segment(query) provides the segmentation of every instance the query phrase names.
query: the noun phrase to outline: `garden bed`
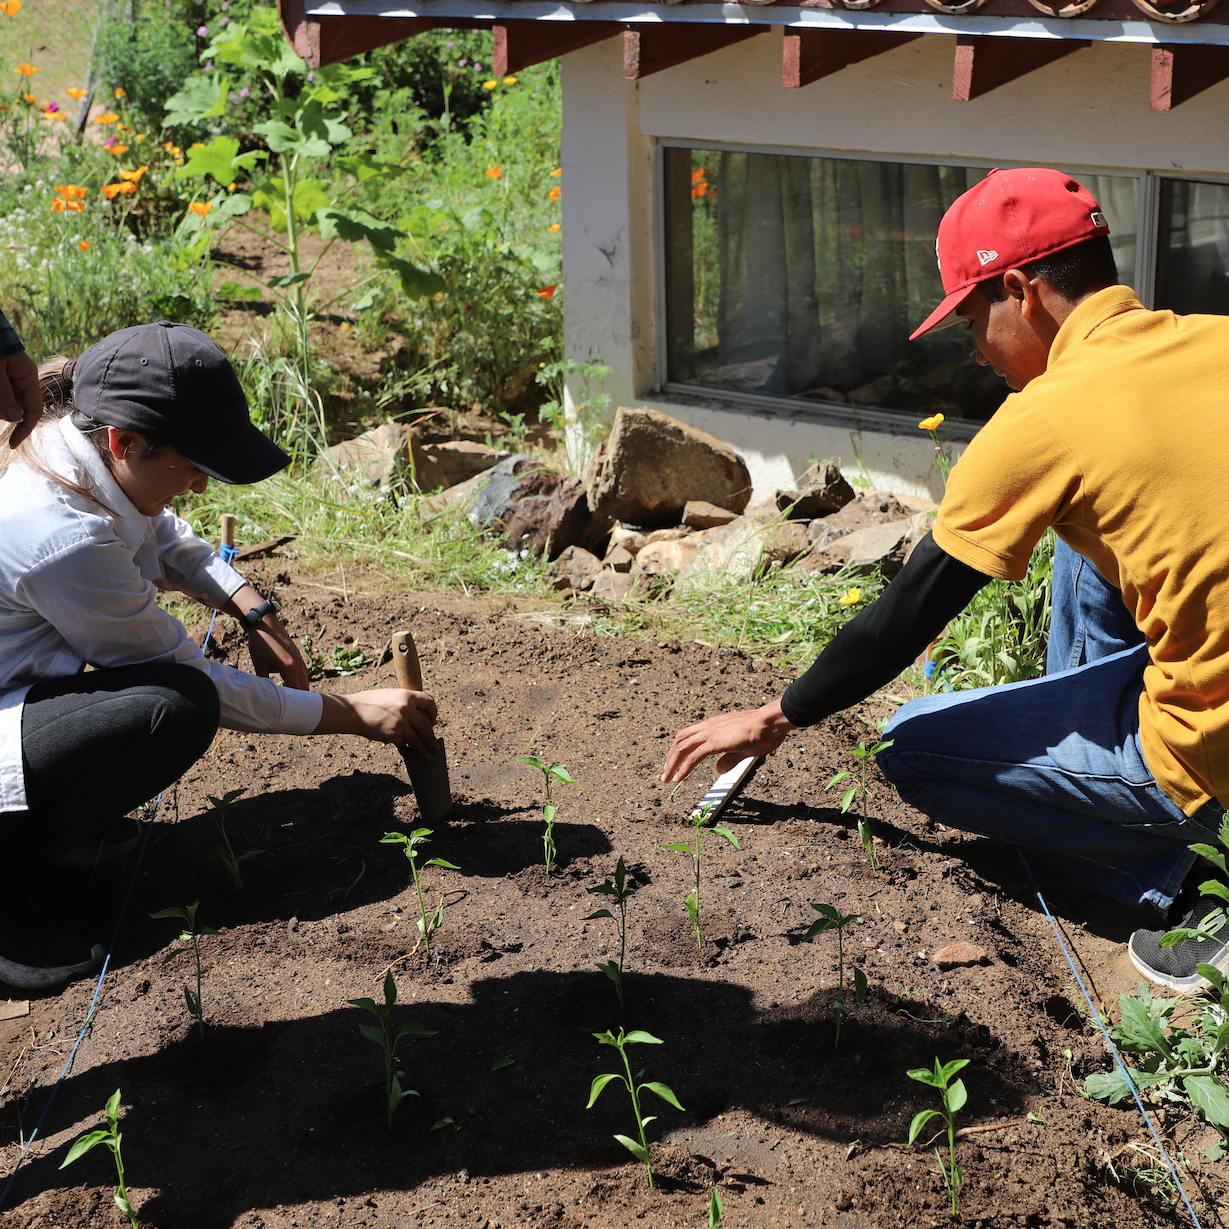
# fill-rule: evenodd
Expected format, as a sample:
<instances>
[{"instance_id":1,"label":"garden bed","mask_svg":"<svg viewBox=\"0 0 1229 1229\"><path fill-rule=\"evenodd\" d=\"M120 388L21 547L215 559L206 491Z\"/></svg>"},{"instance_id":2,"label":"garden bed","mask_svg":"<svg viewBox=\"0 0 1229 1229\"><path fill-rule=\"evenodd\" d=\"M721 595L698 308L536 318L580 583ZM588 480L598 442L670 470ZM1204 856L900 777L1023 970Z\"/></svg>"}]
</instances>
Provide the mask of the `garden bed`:
<instances>
[{"instance_id":1,"label":"garden bed","mask_svg":"<svg viewBox=\"0 0 1229 1229\"><path fill-rule=\"evenodd\" d=\"M529 613L436 595L388 595L375 577L281 586L287 625L326 656L348 636L377 659L395 629L412 626L447 744L457 814L426 849L462 869L424 871L429 902L446 906L429 961L415 947L417 913L405 858L380 836L416 826L417 813L397 751L348 739L220 734L207 757L165 798L93 1027L0 1216L3 1226L124 1225L110 1198L111 1160L103 1148L59 1173L70 1140L99 1122L107 1096L122 1088L123 1150L140 1223L172 1229L279 1226L703 1226L713 1185L719 1186L728 1226L921 1226L949 1224L947 1198L932 1150L904 1147L913 1114L938 1102L905 1071L963 1056L969 1099L957 1125L987 1127L958 1144L966 1225L1141 1227L1183 1223L1138 1112L1085 1101L1078 1085L1109 1060L1017 856L995 843L940 829L908 807L872 772L869 803L881 870L872 874L853 821L822 788L889 706L871 703L793 737L724 816L742 848L706 843L700 952L682 903L691 886L689 860L659 847L691 836L686 816L712 772L670 797L657 775L675 729L721 708L745 707L780 693L785 678L765 663L701 644L623 641L544 626ZM0 1024L4 1066L3 1163L9 1172L85 1017L94 984L83 981ZM1035 866L1039 882L1107 1013L1136 982L1122 948L1136 917ZM632 1051L635 1070L672 1087L686 1110L652 1107L656 1189L611 1135L635 1132L625 1094L614 1084L586 1111L591 1079L619 1063L591 1034L623 1024L664 1040ZM391 964L401 999L394 1018L437 1030L399 1045L407 1096L386 1130L381 1055L357 1030L368 1019L345 1000L379 993ZM204 1043L184 1008L185 956L164 965L175 925L148 914L200 898L200 920L222 932L205 940ZM837 937L802 942L817 900L860 915L845 943L871 987L833 1045ZM597 963L619 954L613 922L582 920L606 901L585 892L611 875L621 854L640 888L629 907L625 1013ZM540 776L512 759L525 753L565 763L580 784L556 786L559 871L548 879L541 870ZM1183 1179L1203 1217L1225 1188L1217 1168L1197 1158L1215 1134L1173 1117L1171 1151L1188 1159ZM229 819L247 887L237 893L209 851L218 841L205 796L243 787ZM119 873L94 880L84 916L106 933L126 887ZM985 950L981 963L940 971L933 952L961 939ZM319 685L345 691L394 683L391 662Z\"/></svg>"}]
</instances>

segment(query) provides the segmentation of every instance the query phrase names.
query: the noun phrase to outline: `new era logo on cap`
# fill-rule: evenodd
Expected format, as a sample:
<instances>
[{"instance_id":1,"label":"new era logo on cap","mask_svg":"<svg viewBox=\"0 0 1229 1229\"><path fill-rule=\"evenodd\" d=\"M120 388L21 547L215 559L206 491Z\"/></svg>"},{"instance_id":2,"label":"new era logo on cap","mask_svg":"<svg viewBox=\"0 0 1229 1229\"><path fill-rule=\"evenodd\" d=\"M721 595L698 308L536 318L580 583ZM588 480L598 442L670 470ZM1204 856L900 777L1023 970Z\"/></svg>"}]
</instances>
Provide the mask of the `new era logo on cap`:
<instances>
[{"instance_id":1,"label":"new era logo on cap","mask_svg":"<svg viewBox=\"0 0 1229 1229\"><path fill-rule=\"evenodd\" d=\"M976 253L979 264L983 267L998 257L998 252L994 250L979 249Z\"/></svg>"}]
</instances>

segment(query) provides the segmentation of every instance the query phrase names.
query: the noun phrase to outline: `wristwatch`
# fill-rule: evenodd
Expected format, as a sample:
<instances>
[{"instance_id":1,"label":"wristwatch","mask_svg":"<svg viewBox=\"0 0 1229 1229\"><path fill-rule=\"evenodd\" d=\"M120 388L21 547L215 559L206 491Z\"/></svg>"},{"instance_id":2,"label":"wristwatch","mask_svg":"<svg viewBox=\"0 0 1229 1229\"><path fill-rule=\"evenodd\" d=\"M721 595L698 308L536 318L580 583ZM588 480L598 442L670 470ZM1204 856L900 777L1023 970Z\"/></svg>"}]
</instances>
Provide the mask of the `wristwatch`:
<instances>
[{"instance_id":1,"label":"wristwatch","mask_svg":"<svg viewBox=\"0 0 1229 1229\"><path fill-rule=\"evenodd\" d=\"M258 605L250 609L246 614L241 617L241 622L250 629L258 625L267 614L276 612L281 608L273 599L266 599Z\"/></svg>"}]
</instances>

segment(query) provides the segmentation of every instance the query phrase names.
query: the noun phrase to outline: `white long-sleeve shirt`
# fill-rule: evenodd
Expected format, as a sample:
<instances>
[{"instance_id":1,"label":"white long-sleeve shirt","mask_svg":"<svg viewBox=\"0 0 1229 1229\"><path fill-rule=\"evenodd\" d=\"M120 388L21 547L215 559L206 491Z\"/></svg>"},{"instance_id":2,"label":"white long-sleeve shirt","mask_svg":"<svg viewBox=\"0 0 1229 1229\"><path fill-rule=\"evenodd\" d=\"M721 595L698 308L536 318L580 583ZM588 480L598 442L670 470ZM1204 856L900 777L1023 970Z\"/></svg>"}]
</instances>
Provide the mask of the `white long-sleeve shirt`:
<instances>
[{"instance_id":1,"label":"white long-sleeve shirt","mask_svg":"<svg viewBox=\"0 0 1229 1229\"><path fill-rule=\"evenodd\" d=\"M214 609L225 604L246 581L168 509L151 518L134 508L90 442L65 418L40 428L36 444L48 469L93 492L94 499L79 495L15 459L0 476L0 812L27 809L21 750L21 711L31 684L76 674L86 662L101 668L160 662L184 663L204 671L218 688L223 727L254 732L311 733L320 721L324 703L318 694L290 689L206 658L180 622L156 605L157 590L178 590Z\"/></svg>"}]
</instances>

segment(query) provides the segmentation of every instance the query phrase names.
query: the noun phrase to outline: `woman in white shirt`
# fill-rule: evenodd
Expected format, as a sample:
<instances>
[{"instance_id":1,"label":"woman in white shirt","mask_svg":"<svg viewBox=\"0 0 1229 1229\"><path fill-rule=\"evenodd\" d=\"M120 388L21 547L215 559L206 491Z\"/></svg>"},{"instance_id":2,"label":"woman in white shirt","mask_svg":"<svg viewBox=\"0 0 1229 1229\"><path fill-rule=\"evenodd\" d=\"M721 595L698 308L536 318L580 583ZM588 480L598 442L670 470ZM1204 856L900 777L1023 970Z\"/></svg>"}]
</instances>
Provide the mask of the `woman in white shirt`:
<instances>
[{"instance_id":1,"label":"woman in white shirt","mask_svg":"<svg viewBox=\"0 0 1229 1229\"><path fill-rule=\"evenodd\" d=\"M426 693L384 688L343 696L312 693L301 655L267 602L169 510L170 501L190 490L203 493L211 476L228 483L253 483L283 468L290 459L250 423L246 399L224 352L198 329L162 322L113 333L55 374L60 389L31 438L9 453L0 480L0 880L0 980L27 991L53 989L101 963L105 949L64 926L59 911L40 907L40 882L72 848L99 847L101 832L175 780L204 753L218 728L297 734L349 733L433 755L435 703ZM180 623L156 604L161 589L178 590L245 623L255 675L206 659Z\"/></svg>"}]
</instances>

